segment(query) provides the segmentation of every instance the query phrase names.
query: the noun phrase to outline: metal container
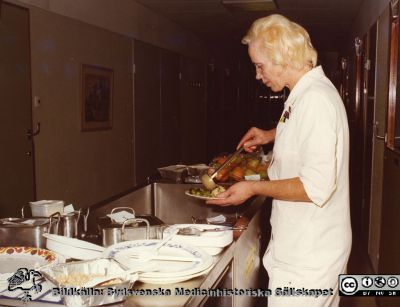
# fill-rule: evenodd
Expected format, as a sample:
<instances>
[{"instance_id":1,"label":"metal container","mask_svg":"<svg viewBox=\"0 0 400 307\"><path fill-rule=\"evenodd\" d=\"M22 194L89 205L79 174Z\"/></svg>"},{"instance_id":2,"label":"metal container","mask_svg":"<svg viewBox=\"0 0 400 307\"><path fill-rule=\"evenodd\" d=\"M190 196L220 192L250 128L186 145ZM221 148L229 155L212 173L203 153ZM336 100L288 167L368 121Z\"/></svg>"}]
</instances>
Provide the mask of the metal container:
<instances>
[{"instance_id":1,"label":"metal container","mask_svg":"<svg viewBox=\"0 0 400 307\"><path fill-rule=\"evenodd\" d=\"M184 178L187 174L187 166L185 165L181 165L177 164L179 165L172 165L164 167L158 168L158 170L162 178L171 180L175 182L183 182Z\"/></svg>"},{"instance_id":2,"label":"metal container","mask_svg":"<svg viewBox=\"0 0 400 307\"><path fill-rule=\"evenodd\" d=\"M44 200L40 201L32 202L29 203L33 217L49 217L56 212L63 213L64 205L64 201L60 200Z\"/></svg>"},{"instance_id":3,"label":"metal container","mask_svg":"<svg viewBox=\"0 0 400 307\"><path fill-rule=\"evenodd\" d=\"M85 295L62 295L64 303L67 306L79 307L88 306L100 306L106 304L111 304L119 302L125 299L127 295L108 295L108 291L115 293L125 293L125 289L130 289L133 285L137 278L136 274L129 275L125 272L126 268L113 259L103 259L71 262L57 265L40 270L43 275L60 289L66 289L66 287L79 289L83 285L67 285L62 282L62 278L68 278L68 276L73 276L77 277L82 275L82 277L115 275L116 274L121 276L121 281L114 284L102 286L96 286L88 289L92 289L93 294Z\"/></svg>"},{"instance_id":4,"label":"metal container","mask_svg":"<svg viewBox=\"0 0 400 307\"><path fill-rule=\"evenodd\" d=\"M166 226L161 220L156 217L152 215L138 215L133 219L127 219L124 223L120 224L111 221L110 217L102 217L98 219L98 224L99 230L102 236L102 243L105 247L124 241L144 239L161 239L163 230Z\"/></svg>"},{"instance_id":5,"label":"metal container","mask_svg":"<svg viewBox=\"0 0 400 307\"><path fill-rule=\"evenodd\" d=\"M74 238L78 237L79 231L78 224L81 214L80 210L69 213L65 214L64 213L56 211L49 216L57 218L58 222L53 224L50 230L50 233L55 234L62 235L68 237ZM24 205L21 210L22 218L25 218L25 209L29 205ZM33 210L31 205L32 215L33 217Z\"/></svg>"},{"instance_id":6,"label":"metal container","mask_svg":"<svg viewBox=\"0 0 400 307\"><path fill-rule=\"evenodd\" d=\"M0 246L24 246L46 248L46 238L42 236L44 233L48 233L52 226L53 218L4 218L0 220Z\"/></svg>"}]
</instances>

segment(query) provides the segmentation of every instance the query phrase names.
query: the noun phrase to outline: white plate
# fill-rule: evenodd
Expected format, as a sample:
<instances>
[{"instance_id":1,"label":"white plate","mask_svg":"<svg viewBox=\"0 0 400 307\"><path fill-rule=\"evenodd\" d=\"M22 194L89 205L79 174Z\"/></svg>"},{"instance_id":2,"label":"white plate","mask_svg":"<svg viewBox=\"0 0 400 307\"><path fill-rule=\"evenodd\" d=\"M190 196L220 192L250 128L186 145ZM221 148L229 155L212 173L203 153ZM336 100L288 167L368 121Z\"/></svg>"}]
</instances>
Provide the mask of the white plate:
<instances>
[{"instance_id":1,"label":"white plate","mask_svg":"<svg viewBox=\"0 0 400 307\"><path fill-rule=\"evenodd\" d=\"M186 192L184 193L188 196L203 200L213 200L222 199L224 198L213 197L203 196L191 194L189 190L185 191Z\"/></svg>"},{"instance_id":2,"label":"white plate","mask_svg":"<svg viewBox=\"0 0 400 307\"><path fill-rule=\"evenodd\" d=\"M102 253L105 248L91 243L80 240L57 235L51 234L43 234L46 238L46 248L62 255L67 258L71 258L81 260L89 260L101 257Z\"/></svg>"},{"instance_id":3,"label":"white plate","mask_svg":"<svg viewBox=\"0 0 400 307\"><path fill-rule=\"evenodd\" d=\"M174 243L168 242L157 251L159 255L188 257L188 256L200 259L199 261L188 262L176 261L170 261L150 260L150 261L158 271L147 272L141 273L139 280L142 278L160 278L160 279L186 276L198 273L207 269L213 265L213 258L208 254L199 248L184 244L178 243ZM110 246L103 252L102 257L114 258L119 262L129 267L135 267L139 262L128 257L130 253L146 252L146 250L151 251L160 240L136 240L123 242Z\"/></svg>"},{"instance_id":4,"label":"white plate","mask_svg":"<svg viewBox=\"0 0 400 307\"><path fill-rule=\"evenodd\" d=\"M182 282L208 273L212 268L212 266L204 270L199 272L195 274L179 277L175 277L167 278L169 277L161 278L149 278L143 277L139 278L140 281L145 283L156 284L169 284Z\"/></svg>"},{"instance_id":5,"label":"white plate","mask_svg":"<svg viewBox=\"0 0 400 307\"><path fill-rule=\"evenodd\" d=\"M19 268L36 269L47 265L51 265L65 262L64 258L47 249L32 247L0 247L0 291L2 295L15 297L22 293L22 291L5 291L8 287L8 283L7 279L15 274Z\"/></svg>"},{"instance_id":6,"label":"white plate","mask_svg":"<svg viewBox=\"0 0 400 307\"><path fill-rule=\"evenodd\" d=\"M64 259L59 257L57 254L49 250L40 248L32 247L0 247L0 273L14 273L20 268L34 269L42 266L52 264L56 264L64 261Z\"/></svg>"}]
</instances>

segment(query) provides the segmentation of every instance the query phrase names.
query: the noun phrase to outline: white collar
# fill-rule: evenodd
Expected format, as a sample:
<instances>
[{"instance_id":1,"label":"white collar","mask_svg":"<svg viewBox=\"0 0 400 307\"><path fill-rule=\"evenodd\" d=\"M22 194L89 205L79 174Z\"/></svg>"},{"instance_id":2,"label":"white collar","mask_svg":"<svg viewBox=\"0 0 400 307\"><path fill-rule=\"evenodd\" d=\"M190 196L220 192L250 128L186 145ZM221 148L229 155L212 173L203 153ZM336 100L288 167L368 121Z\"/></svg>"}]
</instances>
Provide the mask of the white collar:
<instances>
[{"instance_id":1,"label":"white collar","mask_svg":"<svg viewBox=\"0 0 400 307\"><path fill-rule=\"evenodd\" d=\"M300 78L293 88L285 102L285 107L288 103L289 104L293 105L294 101L295 101L297 96L310 84L316 80L314 79L320 79L325 76L324 72L321 66L317 66L306 73Z\"/></svg>"}]
</instances>

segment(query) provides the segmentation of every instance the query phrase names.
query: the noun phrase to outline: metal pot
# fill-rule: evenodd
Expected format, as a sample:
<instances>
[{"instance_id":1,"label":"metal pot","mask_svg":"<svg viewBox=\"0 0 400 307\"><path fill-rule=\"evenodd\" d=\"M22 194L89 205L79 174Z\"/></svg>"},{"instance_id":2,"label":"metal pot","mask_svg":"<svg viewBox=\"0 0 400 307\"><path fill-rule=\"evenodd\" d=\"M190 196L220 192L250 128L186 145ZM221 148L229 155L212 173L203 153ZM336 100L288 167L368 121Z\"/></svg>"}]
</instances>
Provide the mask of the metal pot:
<instances>
[{"instance_id":1,"label":"metal pot","mask_svg":"<svg viewBox=\"0 0 400 307\"><path fill-rule=\"evenodd\" d=\"M44 233L48 233L51 228L53 224L54 216L49 218L6 218L0 219L0 246L22 246L35 247L46 248L46 238L42 236Z\"/></svg>"},{"instance_id":2,"label":"metal pot","mask_svg":"<svg viewBox=\"0 0 400 307\"><path fill-rule=\"evenodd\" d=\"M102 243L105 247L124 241L143 239L162 239L162 232L166 225L158 218L152 215L139 215L134 218L126 220L125 222L121 224L111 220L108 216L98 218L98 224L99 230L102 236ZM119 207L114 209L120 209Z\"/></svg>"},{"instance_id":3,"label":"metal pot","mask_svg":"<svg viewBox=\"0 0 400 307\"><path fill-rule=\"evenodd\" d=\"M60 214L60 212L56 212L50 215L50 217L54 217L58 218L58 222L51 226L50 233L55 234L62 235L68 237L74 238L78 237L78 231L79 233L78 224L82 210L78 210L67 214ZM25 208L29 205L24 205L21 210L22 219L25 217Z\"/></svg>"}]
</instances>

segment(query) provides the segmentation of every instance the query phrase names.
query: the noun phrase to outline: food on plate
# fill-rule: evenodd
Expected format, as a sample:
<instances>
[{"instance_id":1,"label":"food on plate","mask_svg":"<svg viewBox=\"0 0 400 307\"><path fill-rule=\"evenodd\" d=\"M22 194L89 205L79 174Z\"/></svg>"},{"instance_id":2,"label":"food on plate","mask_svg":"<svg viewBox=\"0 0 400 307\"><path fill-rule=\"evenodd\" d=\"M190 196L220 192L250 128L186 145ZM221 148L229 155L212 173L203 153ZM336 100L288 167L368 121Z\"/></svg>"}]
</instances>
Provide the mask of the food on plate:
<instances>
[{"instance_id":1,"label":"food on plate","mask_svg":"<svg viewBox=\"0 0 400 307\"><path fill-rule=\"evenodd\" d=\"M189 191L190 194L193 195L205 197L218 197L219 194L225 191L225 188L221 186L217 186L215 189L211 190L212 191L202 188L191 188Z\"/></svg>"},{"instance_id":2,"label":"food on plate","mask_svg":"<svg viewBox=\"0 0 400 307\"><path fill-rule=\"evenodd\" d=\"M218 197L219 193L220 195L221 193L226 191L224 187L220 186L218 186L212 190L211 193L212 197Z\"/></svg>"}]
</instances>

